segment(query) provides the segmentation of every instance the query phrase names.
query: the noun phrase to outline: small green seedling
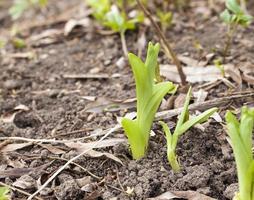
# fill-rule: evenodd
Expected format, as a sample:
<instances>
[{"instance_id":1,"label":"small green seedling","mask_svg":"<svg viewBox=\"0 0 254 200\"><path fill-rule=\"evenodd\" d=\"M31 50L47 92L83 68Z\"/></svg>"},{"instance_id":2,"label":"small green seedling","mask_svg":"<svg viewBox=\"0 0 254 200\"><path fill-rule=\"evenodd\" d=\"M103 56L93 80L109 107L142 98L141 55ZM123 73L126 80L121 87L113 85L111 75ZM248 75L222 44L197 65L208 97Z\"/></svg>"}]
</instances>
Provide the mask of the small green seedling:
<instances>
[{"instance_id":1,"label":"small green seedling","mask_svg":"<svg viewBox=\"0 0 254 200\"><path fill-rule=\"evenodd\" d=\"M106 14L104 24L105 26L110 28L114 31L119 33L120 34L123 51L125 56L127 57L128 53L125 36L125 32L128 30L134 30L135 28L135 24L143 21L143 15L139 15L132 19L127 19L127 17L125 13L124 12L120 12L117 6L113 5L112 7L111 5L111 10Z\"/></svg>"},{"instance_id":2,"label":"small green seedling","mask_svg":"<svg viewBox=\"0 0 254 200\"><path fill-rule=\"evenodd\" d=\"M235 194L234 200L254 200L254 162L252 148L252 134L254 123L254 109L246 108L248 107L243 107L241 113L241 118L239 122L236 117L228 110L225 117L226 118L227 132L230 138L230 143L232 147L236 163L237 171L239 186L239 193Z\"/></svg>"},{"instance_id":3,"label":"small green seedling","mask_svg":"<svg viewBox=\"0 0 254 200\"><path fill-rule=\"evenodd\" d=\"M145 63L143 63L141 59L133 54L130 53L128 56L129 60L135 79L136 86L137 108L137 115L136 119L132 120L127 118L122 118L122 125L126 135L127 135L131 150L133 158L138 159L143 158L147 150L152 123L154 119L157 110L164 96L168 93L174 93L176 89L175 85L170 82L162 82L155 84L155 69L157 65L157 59L160 47L159 44L154 45L151 43L149 43L147 55Z\"/></svg>"},{"instance_id":4,"label":"small green seedling","mask_svg":"<svg viewBox=\"0 0 254 200\"><path fill-rule=\"evenodd\" d=\"M111 4L109 0L87 0L88 5L94 10L93 16L103 25L120 34L124 55L127 57L128 52L126 44L125 35L126 30L131 30L135 29L135 24L143 21L144 19L143 15L139 14L133 18L132 19L128 19L125 12L120 12L118 7L115 5L110 6L112 5ZM122 2L118 2L119 5Z\"/></svg>"},{"instance_id":5,"label":"small green seedling","mask_svg":"<svg viewBox=\"0 0 254 200\"><path fill-rule=\"evenodd\" d=\"M161 121L159 122L163 129L165 133L167 142L167 153L168 161L172 168L174 172L179 172L180 170L180 166L178 162L176 152L176 148L179 137L192 127L197 124L205 122L213 113L217 111L217 108L212 108L195 117L189 118L189 112L188 108L191 97L191 88L190 88L187 94L183 109L179 118L177 122L177 124L173 134L171 132L169 128L166 123Z\"/></svg>"},{"instance_id":6,"label":"small green seedling","mask_svg":"<svg viewBox=\"0 0 254 200\"><path fill-rule=\"evenodd\" d=\"M15 20L22 16L23 13L28 9L33 6L37 6L44 7L47 5L48 1L49 0L15 0L12 6L9 10L9 12L13 20Z\"/></svg>"},{"instance_id":7,"label":"small green seedling","mask_svg":"<svg viewBox=\"0 0 254 200\"><path fill-rule=\"evenodd\" d=\"M161 26L161 27L164 33L172 24L173 18L173 13L171 12L164 12L158 9L157 12L156 12L160 22Z\"/></svg>"},{"instance_id":8,"label":"small green seedling","mask_svg":"<svg viewBox=\"0 0 254 200\"><path fill-rule=\"evenodd\" d=\"M86 3L93 9L93 13L92 14L96 20L97 20L101 23L105 22L104 21L104 18L107 12L108 13L110 11L110 7L111 5L110 0L86 0Z\"/></svg>"},{"instance_id":9,"label":"small green seedling","mask_svg":"<svg viewBox=\"0 0 254 200\"><path fill-rule=\"evenodd\" d=\"M223 53L224 58L226 57L230 48L233 38L233 37L237 30L237 28L239 25L243 27L245 27L249 26L252 21L253 17L245 13L244 11L238 3L237 0L226 0L226 9L221 13L220 17L228 26L227 37Z\"/></svg>"},{"instance_id":10,"label":"small green seedling","mask_svg":"<svg viewBox=\"0 0 254 200\"><path fill-rule=\"evenodd\" d=\"M9 194L9 189L6 187L0 187L0 200L8 200L9 199L8 192Z\"/></svg>"}]
</instances>

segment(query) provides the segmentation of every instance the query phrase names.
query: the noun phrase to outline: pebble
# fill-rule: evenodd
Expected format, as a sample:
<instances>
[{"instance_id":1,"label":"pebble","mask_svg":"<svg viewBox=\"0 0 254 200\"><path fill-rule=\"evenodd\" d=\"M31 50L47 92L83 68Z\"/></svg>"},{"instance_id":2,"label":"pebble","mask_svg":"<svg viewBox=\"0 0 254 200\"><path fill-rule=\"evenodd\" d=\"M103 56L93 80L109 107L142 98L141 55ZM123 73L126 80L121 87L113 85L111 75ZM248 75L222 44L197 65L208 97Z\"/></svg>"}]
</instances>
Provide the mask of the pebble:
<instances>
[{"instance_id":1,"label":"pebble","mask_svg":"<svg viewBox=\"0 0 254 200\"><path fill-rule=\"evenodd\" d=\"M4 85L5 88L10 90L15 89L17 89L21 87L22 85L21 81L17 80L6 80L3 85Z\"/></svg>"}]
</instances>

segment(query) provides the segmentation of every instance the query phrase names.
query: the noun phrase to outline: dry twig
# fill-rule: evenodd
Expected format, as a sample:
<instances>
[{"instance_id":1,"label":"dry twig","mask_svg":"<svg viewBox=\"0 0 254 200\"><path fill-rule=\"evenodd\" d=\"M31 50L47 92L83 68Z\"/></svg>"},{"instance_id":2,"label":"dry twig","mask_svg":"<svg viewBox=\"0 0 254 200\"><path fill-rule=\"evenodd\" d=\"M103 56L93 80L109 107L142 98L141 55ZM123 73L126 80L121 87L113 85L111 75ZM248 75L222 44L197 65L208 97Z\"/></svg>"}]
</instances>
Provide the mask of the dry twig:
<instances>
[{"instance_id":1,"label":"dry twig","mask_svg":"<svg viewBox=\"0 0 254 200\"><path fill-rule=\"evenodd\" d=\"M181 84L184 85L188 84L187 83L186 80L186 76L183 71L182 66L180 62L175 53L171 47L165 36L161 30L159 26L153 19L150 13L144 6L140 1L141 0L136 0L138 4L145 14L148 17L151 22L153 26L156 30L156 32L158 35L158 36L162 42L163 46L168 53L169 51L170 56L171 56L173 61L176 66L181 80Z\"/></svg>"}]
</instances>

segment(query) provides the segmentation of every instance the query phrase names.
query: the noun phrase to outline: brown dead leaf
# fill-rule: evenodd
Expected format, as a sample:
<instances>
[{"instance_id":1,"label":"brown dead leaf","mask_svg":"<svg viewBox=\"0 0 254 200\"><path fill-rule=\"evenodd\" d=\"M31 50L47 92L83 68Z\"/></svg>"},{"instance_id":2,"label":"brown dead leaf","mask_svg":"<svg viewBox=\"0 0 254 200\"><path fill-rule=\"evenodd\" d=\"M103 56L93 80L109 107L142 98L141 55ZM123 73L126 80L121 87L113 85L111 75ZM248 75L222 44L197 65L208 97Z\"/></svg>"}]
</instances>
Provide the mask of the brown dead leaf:
<instances>
[{"instance_id":1,"label":"brown dead leaf","mask_svg":"<svg viewBox=\"0 0 254 200\"><path fill-rule=\"evenodd\" d=\"M118 100L113 100L103 97L99 97L93 102L89 103L83 111L83 112L100 113L105 111L112 112L113 112L126 109L133 108L136 106L136 99Z\"/></svg>"},{"instance_id":2,"label":"brown dead leaf","mask_svg":"<svg viewBox=\"0 0 254 200\"><path fill-rule=\"evenodd\" d=\"M216 66L212 65L204 67L196 66L191 66L183 67L183 70L186 75L187 79L187 81L191 83L204 82L210 82L218 80L223 78L223 76L220 70ZM161 65L160 68L161 75L174 82L181 82L176 66L172 65ZM228 64L224 65L225 75L227 77L231 77L234 81L240 85L241 85L242 81L242 80L239 69L234 66L235 65Z\"/></svg>"},{"instance_id":3,"label":"brown dead leaf","mask_svg":"<svg viewBox=\"0 0 254 200\"><path fill-rule=\"evenodd\" d=\"M40 146L46 149L50 152L57 155L62 154L63 154L66 152L50 144L37 144Z\"/></svg>"},{"instance_id":4,"label":"brown dead leaf","mask_svg":"<svg viewBox=\"0 0 254 200\"><path fill-rule=\"evenodd\" d=\"M5 177L14 178L21 177L23 175L30 173L32 171L36 171L38 172L46 168L51 165L52 162L33 168L16 168L5 170L0 171L0 178L7 178Z\"/></svg>"},{"instance_id":5,"label":"brown dead leaf","mask_svg":"<svg viewBox=\"0 0 254 200\"><path fill-rule=\"evenodd\" d=\"M156 197L152 198L148 198L147 200L165 200L178 199L195 200L216 200L216 199L209 197L205 195L199 193L195 191L190 191L190 190L188 191L169 191L162 194Z\"/></svg>"},{"instance_id":6,"label":"brown dead leaf","mask_svg":"<svg viewBox=\"0 0 254 200\"><path fill-rule=\"evenodd\" d=\"M90 19L88 18L83 18L78 20L76 19L71 19L65 24L64 31L64 35L67 36L71 33L74 28L78 26L87 27L85 28L93 26L92 25L92 23Z\"/></svg>"},{"instance_id":7,"label":"brown dead leaf","mask_svg":"<svg viewBox=\"0 0 254 200\"><path fill-rule=\"evenodd\" d=\"M85 154L91 157L94 157L95 158L104 156L117 162L121 164L122 165L123 165L122 161L118 158L112 154L104 152L94 151L96 150L91 150L89 151Z\"/></svg>"},{"instance_id":8,"label":"brown dead leaf","mask_svg":"<svg viewBox=\"0 0 254 200\"><path fill-rule=\"evenodd\" d=\"M32 145L34 144L31 142L27 142L29 143L17 143L9 144L3 147L0 151L1 152L3 153L15 151Z\"/></svg>"},{"instance_id":9,"label":"brown dead leaf","mask_svg":"<svg viewBox=\"0 0 254 200\"><path fill-rule=\"evenodd\" d=\"M13 110L7 113L5 113L1 116L1 120L5 123L11 123L13 122L15 117L17 113L24 111L26 111L26 112L30 110L27 106L21 104L17 106L13 109Z\"/></svg>"},{"instance_id":10,"label":"brown dead leaf","mask_svg":"<svg viewBox=\"0 0 254 200\"><path fill-rule=\"evenodd\" d=\"M32 178L32 177L27 174L26 174L22 176L13 183L12 185L19 188L24 189L31 189L36 188L36 180Z\"/></svg>"},{"instance_id":11,"label":"brown dead leaf","mask_svg":"<svg viewBox=\"0 0 254 200\"><path fill-rule=\"evenodd\" d=\"M102 148L114 146L121 143L126 142L126 139L114 138L110 139L103 140L99 144L98 141L91 142L87 143L77 142L69 142L64 144L70 148L75 149L80 153L86 150L86 149L93 148L96 143L96 148Z\"/></svg>"}]
</instances>

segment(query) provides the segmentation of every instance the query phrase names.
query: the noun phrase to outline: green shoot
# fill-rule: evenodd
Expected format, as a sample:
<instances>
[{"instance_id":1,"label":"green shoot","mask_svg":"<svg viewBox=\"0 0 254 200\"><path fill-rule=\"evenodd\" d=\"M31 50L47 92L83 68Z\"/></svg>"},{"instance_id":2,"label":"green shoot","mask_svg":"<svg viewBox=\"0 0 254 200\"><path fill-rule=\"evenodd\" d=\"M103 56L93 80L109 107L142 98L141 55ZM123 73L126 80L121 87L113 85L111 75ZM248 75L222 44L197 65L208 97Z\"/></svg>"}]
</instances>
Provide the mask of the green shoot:
<instances>
[{"instance_id":1,"label":"green shoot","mask_svg":"<svg viewBox=\"0 0 254 200\"><path fill-rule=\"evenodd\" d=\"M217 67L220 71L222 76L225 77L225 71L223 63L222 65L222 60L220 59L215 59L214 62L215 67Z\"/></svg>"},{"instance_id":2,"label":"green shoot","mask_svg":"<svg viewBox=\"0 0 254 200\"><path fill-rule=\"evenodd\" d=\"M8 200L9 198L9 196L7 194L9 193L9 189L6 187L0 187L0 200Z\"/></svg>"},{"instance_id":3,"label":"green shoot","mask_svg":"<svg viewBox=\"0 0 254 200\"><path fill-rule=\"evenodd\" d=\"M181 114L177 122L177 124L173 134L171 132L169 128L166 123L161 121L159 122L163 129L165 133L167 142L167 153L168 161L172 168L174 172L179 172L180 170L180 166L178 162L176 152L176 148L179 137L192 127L197 124L205 122L213 113L217 111L217 108L212 108L195 117L193 117L189 119L189 112L188 108L191 97L191 88L190 88L187 94L183 109Z\"/></svg>"},{"instance_id":4,"label":"green shoot","mask_svg":"<svg viewBox=\"0 0 254 200\"><path fill-rule=\"evenodd\" d=\"M158 9L157 12L156 12L161 24L161 27L164 33L172 24L173 18L173 13L171 12L164 12Z\"/></svg>"},{"instance_id":5,"label":"green shoot","mask_svg":"<svg viewBox=\"0 0 254 200\"><path fill-rule=\"evenodd\" d=\"M224 60L227 55L231 45L234 35L237 30L237 28L239 25L243 27L245 27L249 26L253 18L253 17L245 13L244 11L238 3L237 0L226 0L226 9L221 13L220 17L228 26L227 37L225 45L223 52Z\"/></svg>"},{"instance_id":6,"label":"green shoot","mask_svg":"<svg viewBox=\"0 0 254 200\"><path fill-rule=\"evenodd\" d=\"M254 108L250 109L244 106L242 109L240 122L238 121L234 115L228 110L225 117L226 118L227 128L227 132L230 137L230 143L232 147L235 158L237 168L237 172L239 185L239 193L235 195L235 200L254 200L254 162L252 150L252 134L254 123Z\"/></svg>"},{"instance_id":7,"label":"green shoot","mask_svg":"<svg viewBox=\"0 0 254 200\"><path fill-rule=\"evenodd\" d=\"M124 55L127 57L128 53L127 46L126 47L125 33L127 30L131 30L135 29L135 24L143 21L144 18L143 15L138 14L138 15L131 19L128 19L125 12L120 12L118 7L115 5L110 6L112 5L111 4L109 0L87 0L88 5L94 10L93 16L103 25L120 34ZM118 2L118 4L123 4L120 2Z\"/></svg>"},{"instance_id":8,"label":"green shoot","mask_svg":"<svg viewBox=\"0 0 254 200\"><path fill-rule=\"evenodd\" d=\"M176 88L173 83L169 82L163 82L155 84L155 71L157 64L157 59L160 47L159 44L154 45L151 43L149 43L147 55L145 63L138 57L130 53L128 56L129 60L135 79L136 86L137 106L137 115L136 119L132 120L123 117L122 124L123 128L128 138L133 158L138 159L144 157L147 150L149 139L150 132L153 121L157 110L163 98L167 93L174 93Z\"/></svg>"},{"instance_id":9,"label":"green shoot","mask_svg":"<svg viewBox=\"0 0 254 200\"><path fill-rule=\"evenodd\" d=\"M45 7L47 4L48 0L15 0L13 5L12 6L9 10L9 12L13 20L15 20L21 17L24 12L28 9L33 6L35 6L39 5L41 7Z\"/></svg>"},{"instance_id":10,"label":"green shoot","mask_svg":"<svg viewBox=\"0 0 254 200\"><path fill-rule=\"evenodd\" d=\"M103 23L105 15L106 15L106 13L110 11L110 5L111 7L110 0L86 0L87 4L93 9L93 14L92 14L96 20L97 20L101 23Z\"/></svg>"},{"instance_id":11,"label":"green shoot","mask_svg":"<svg viewBox=\"0 0 254 200\"><path fill-rule=\"evenodd\" d=\"M110 28L114 31L120 33L121 40L124 54L127 58L128 52L126 44L125 35L126 30L131 30L135 29L135 24L143 21L143 16L141 15L135 17L135 18L128 20L126 15L124 12L120 12L117 6L113 5L111 8L111 10L106 14L104 24L105 26Z\"/></svg>"}]
</instances>

